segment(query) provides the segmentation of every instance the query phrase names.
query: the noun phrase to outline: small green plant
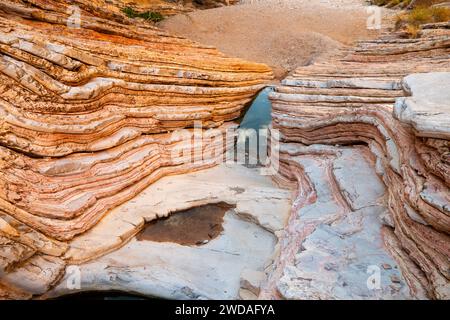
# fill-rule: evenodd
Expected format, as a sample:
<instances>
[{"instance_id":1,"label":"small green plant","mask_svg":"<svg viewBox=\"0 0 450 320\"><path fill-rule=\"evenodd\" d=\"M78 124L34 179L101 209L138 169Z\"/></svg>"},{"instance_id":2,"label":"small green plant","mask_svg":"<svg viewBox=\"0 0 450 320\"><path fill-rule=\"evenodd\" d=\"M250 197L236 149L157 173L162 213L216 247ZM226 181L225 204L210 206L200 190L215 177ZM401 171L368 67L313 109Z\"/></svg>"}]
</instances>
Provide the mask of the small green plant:
<instances>
[{"instance_id":1,"label":"small green plant","mask_svg":"<svg viewBox=\"0 0 450 320\"><path fill-rule=\"evenodd\" d=\"M148 11L141 14L140 15L141 18L155 22L158 22L163 20L164 18L162 14L158 12L150 12Z\"/></svg>"},{"instance_id":2,"label":"small green plant","mask_svg":"<svg viewBox=\"0 0 450 320\"><path fill-rule=\"evenodd\" d=\"M137 13L133 8L129 7L126 7L122 9L122 11L127 17L131 18L135 18L137 17Z\"/></svg>"},{"instance_id":3,"label":"small green plant","mask_svg":"<svg viewBox=\"0 0 450 320\"><path fill-rule=\"evenodd\" d=\"M148 11L139 13L132 8L130 7L126 7L122 9L122 12L128 17L133 19L136 18L141 18L147 20L147 21L158 22L163 21L164 17L161 13L157 12Z\"/></svg>"}]
</instances>

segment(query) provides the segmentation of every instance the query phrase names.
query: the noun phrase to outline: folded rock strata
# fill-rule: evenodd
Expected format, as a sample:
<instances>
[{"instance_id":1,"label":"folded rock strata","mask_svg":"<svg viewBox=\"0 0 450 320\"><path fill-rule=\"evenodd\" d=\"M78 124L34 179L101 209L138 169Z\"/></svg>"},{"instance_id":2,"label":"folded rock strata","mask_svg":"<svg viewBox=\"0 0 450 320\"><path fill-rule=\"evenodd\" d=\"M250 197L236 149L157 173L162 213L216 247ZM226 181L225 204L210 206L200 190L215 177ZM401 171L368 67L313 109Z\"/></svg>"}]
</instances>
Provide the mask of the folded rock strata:
<instances>
[{"instance_id":1,"label":"folded rock strata","mask_svg":"<svg viewBox=\"0 0 450 320\"><path fill-rule=\"evenodd\" d=\"M268 283L263 286L260 298L271 298L276 291L279 298L296 299L406 299L426 297L422 291L411 295L407 280L401 273L398 266L384 246L381 230L382 223L379 217L388 210L384 199L385 187L373 168L373 160L367 148L362 146L348 147L340 147L319 145L305 146L300 153L296 144L285 144L282 150L289 152L291 169L301 182L298 198L294 203L293 210L281 241L280 258L274 265ZM374 271L379 280L372 283L369 277Z\"/></svg>"},{"instance_id":2,"label":"folded rock strata","mask_svg":"<svg viewBox=\"0 0 450 320\"><path fill-rule=\"evenodd\" d=\"M229 5L233 5L239 2L237 0L178 0L174 1L162 0L103 0L104 3L108 3L120 8L130 7L134 9L138 12L148 12L146 11L158 12L164 15L170 15L184 13L192 11L196 9L206 9Z\"/></svg>"},{"instance_id":3,"label":"folded rock strata","mask_svg":"<svg viewBox=\"0 0 450 320\"><path fill-rule=\"evenodd\" d=\"M273 105L273 128L281 132L280 169L276 178L279 182L296 186L298 193L293 210L294 219L301 219L310 204L320 205L321 199L312 173L316 170L325 170L332 181L338 179L336 168L332 170L324 163L348 146L356 145L371 152L374 158L374 167L387 188L386 198L390 214L384 216L384 241L401 268L413 296L446 299L450 298L450 195L449 191L450 167L449 149L450 145L450 98L450 32L447 24L425 26L419 39L402 39L393 34L377 40L359 42L354 48L346 50L334 60L299 68L293 75L286 78L270 97ZM314 234L331 221L311 222L305 219L287 228L285 244L272 279L272 294L278 284L278 293L285 297L305 297L313 292L305 285L285 280L309 277L295 272L311 265L301 259L316 247ZM352 216L360 207L353 205L357 197L334 182L330 182L334 187L336 212L343 202L348 208L343 211ZM354 173L350 170L344 180L351 180ZM353 166L353 162L341 162L340 166ZM314 164L298 158L308 158L319 163ZM327 290L321 290L326 297Z\"/></svg>"},{"instance_id":4,"label":"folded rock strata","mask_svg":"<svg viewBox=\"0 0 450 320\"><path fill-rule=\"evenodd\" d=\"M68 242L68 249L63 257L67 265L65 275L58 284L40 298L51 298L84 291L118 290L171 299L237 299L241 277L245 279L249 271L263 273L265 267L272 263L277 236L283 229L290 211L291 191L278 188L269 177L260 175L259 168L250 169L240 165L226 165L222 164L210 169L180 175L165 177L155 182L131 200L115 208L93 228ZM158 242L139 239L135 234L146 227L146 223L160 217L165 217L183 210L218 203L228 203L232 208L225 214L223 225L224 230L218 237L198 246L191 246L170 242ZM73 278L74 274L73 270L80 270L80 287L68 286Z\"/></svg>"},{"instance_id":5,"label":"folded rock strata","mask_svg":"<svg viewBox=\"0 0 450 320\"><path fill-rule=\"evenodd\" d=\"M66 13L70 15L81 13L114 20L122 23L128 20L124 11L125 8L132 8L136 13L157 12L164 16L168 16L176 14L185 13L198 9L211 8L226 5L233 5L237 3L237 0L204 0L196 1L186 0L176 1L154 0L94 0L90 1L82 0L9 0L6 2L12 2L23 5L28 6L27 12L33 15L34 18L41 16L43 13L48 14L57 12L62 13ZM143 22L144 18L139 18L140 22ZM33 9L30 7L36 7Z\"/></svg>"},{"instance_id":6,"label":"folded rock strata","mask_svg":"<svg viewBox=\"0 0 450 320\"><path fill-rule=\"evenodd\" d=\"M273 76L266 66L226 57L214 48L169 35L142 20L129 19L122 13L119 1L99 1L7 0L0 4L0 298L12 299L69 293L66 285L68 264L79 264L92 278L83 279L87 289L125 289L170 297L170 289L175 287L179 298L209 297L234 298L242 283L241 295L297 299L324 298L449 298L449 245L449 108L450 36L447 23L425 25L420 39L402 39L393 34L377 40L359 42L355 48L343 51L335 60L300 68L270 95L273 103L273 128L281 131L280 169L275 181L297 188L297 196L273 266L265 269L268 279L263 279L261 265L272 248L272 239L260 226L278 236L286 220L272 213L285 212L288 195L274 188L258 188L250 183L248 190L226 184L209 187L210 194L203 198L204 186L182 193L173 208L154 202L154 212L139 211L132 201L148 200L144 190L137 199L125 203L162 177L215 166L224 150L232 145L236 123L248 103ZM220 201L236 204L235 214L252 222L247 226L265 238L264 256L246 272L232 274L231 292L218 292L215 286L202 290L203 278L195 278L200 287L178 286L204 268L193 263L192 273L183 273L181 280L161 289L153 275L142 271L141 261L147 257L145 249L133 237L145 222L175 210ZM382 290L373 292L365 283L370 266L382 267ZM178 266L177 254L194 250L173 246L165 264L151 265L156 273ZM104 266L111 266L110 275L115 277L124 272L128 280L149 280L139 288L105 278ZM192 163L192 155L200 155L204 161ZM136 261L127 259L137 252ZM205 249L217 250L215 243ZM250 276L257 271L258 282Z\"/></svg>"},{"instance_id":7,"label":"folded rock strata","mask_svg":"<svg viewBox=\"0 0 450 320\"><path fill-rule=\"evenodd\" d=\"M108 5L102 8L97 1L68 1L12 0L0 2L0 244L1 296L8 286L12 295L21 293L25 297L41 294L58 281L64 272L63 254L67 249L67 241L91 228L113 208L130 199L162 176L183 173L212 166L221 160L222 153L234 142L235 120L239 118L252 98L273 77L270 69L264 65L227 57L213 48L167 34L143 21L133 21ZM79 15L74 17L70 5L78 5ZM199 155L204 161L191 161Z\"/></svg>"}]
</instances>

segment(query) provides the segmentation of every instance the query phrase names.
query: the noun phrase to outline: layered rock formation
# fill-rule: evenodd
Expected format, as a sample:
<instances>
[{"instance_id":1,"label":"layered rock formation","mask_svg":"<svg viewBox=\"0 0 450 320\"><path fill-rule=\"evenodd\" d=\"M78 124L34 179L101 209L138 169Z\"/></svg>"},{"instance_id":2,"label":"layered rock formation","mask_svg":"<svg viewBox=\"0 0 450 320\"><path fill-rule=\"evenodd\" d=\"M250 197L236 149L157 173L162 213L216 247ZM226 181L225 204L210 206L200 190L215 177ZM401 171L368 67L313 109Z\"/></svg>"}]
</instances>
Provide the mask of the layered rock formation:
<instances>
[{"instance_id":1,"label":"layered rock formation","mask_svg":"<svg viewBox=\"0 0 450 320\"><path fill-rule=\"evenodd\" d=\"M399 270L399 265L394 261L383 243L380 217L386 214L387 206L383 199L386 189L373 168L373 161L367 148L362 146L342 147L319 145L305 146L301 149L294 145L283 146L283 150L289 149L291 171L300 180L299 193L293 204L292 212L281 241L280 256L270 273L269 281L262 287L261 298L312 299L408 299L415 297L424 298L423 292L411 295L406 279Z\"/></svg>"},{"instance_id":2,"label":"layered rock formation","mask_svg":"<svg viewBox=\"0 0 450 320\"><path fill-rule=\"evenodd\" d=\"M64 259L67 264L64 278L41 298L49 298L85 291L101 291L116 290L172 299L238 299L240 279L248 279L247 275L261 272L272 263L274 250L278 236L283 228L289 215L291 192L277 187L269 177L260 175L258 168L250 169L240 165L220 165L213 168L187 174L165 177L151 185L133 199L114 209L92 229L70 241ZM134 235L145 227L146 222L194 207L197 208L218 203L226 203L232 208L224 215L223 232L218 237L201 245L181 245L172 241L157 242L140 239ZM80 273L80 283L79 287L71 285L77 269ZM186 233L190 233L189 226L186 226Z\"/></svg>"},{"instance_id":3,"label":"layered rock formation","mask_svg":"<svg viewBox=\"0 0 450 320\"><path fill-rule=\"evenodd\" d=\"M383 216L383 235L385 244L399 264L413 296L446 299L450 298L450 202L449 183L450 111L449 98L450 86L450 32L447 24L425 25L420 39L400 39L395 33L373 41L361 41L352 49L344 52L335 60L299 68L293 75L286 78L270 97L273 105L273 127L281 132L280 161L281 168L276 179L282 183L296 186L298 193L280 257L266 291L266 297L276 291L286 298L349 297L336 289L353 283L334 281L324 276L344 270L364 273L372 260L368 258L360 264L347 264L355 258L335 253L343 250L337 243L354 233L342 228L342 219L354 218L361 214L360 209L375 205L366 187L356 187L369 183L372 188L377 184L370 179L370 172L358 174L358 162L352 157L342 162L342 155L352 145L372 163L387 188L387 196L376 201L377 207L385 201L389 212ZM324 192L321 183L328 181L331 191ZM326 235L338 236L337 241L328 243ZM334 269L326 268L326 262L336 262ZM360 250L360 255L374 251L368 248ZM348 279L340 273L340 279ZM348 171L342 176L343 169Z\"/></svg>"},{"instance_id":4,"label":"layered rock formation","mask_svg":"<svg viewBox=\"0 0 450 320\"><path fill-rule=\"evenodd\" d=\"M95 0L91 1L81 0L51 0L47 1L43 0L8 0L7 2L24 5L30 8L34 6L35 10L28 11L36 14L35 18L44 14L48 14L58 12L62 13L64 12L70 15L83 12L83 15L89 14L93 16L106 18L118 21L123 22L128 20L124 10L130 8L137 14L141 13L152 12L161 14L165 16L188 12L197 9L211 8L226 5L232 5L238 2L235 0L200 0L196 1L186 0L177 0L173 1L169 0ZM143 23L142 19L138 22Z\"/></svg>"},{"instance_id":5,"label":"layered rock formation","mask_svg":"<svg viewBox=\"0 0 450 320\"><path fill-rule=\"evenodd\" d=\"M106 3L112 4L117 7L121 8L130 7L139 12L144 12L149 11L158 12L164 15L170 15L189 12L198 9L206 9L237 4L239 0L102 0Z\"/></svg>"},{"instance_id":6,"label":"layered rock formation","mask_svg":"<svg viewBox=\"0 0 450 320\"><path fill-rule=\"evenodd\" d=\"M0 2L0 240L2 247L0 254L0 296L28 296L43 293L63 275L64 269L63 255L67 248L66 241L94 226L107 212L127 200L164 175L177 174L215 165L232 139L224 139L225 135L233 135L235 124L231 121L240 117L247 104L272 76L267 66L226 57L215 49L169 35L142 21L135 22L107 6L99 6L96 1L12 1ZM204 161L192 161L191 155L199 155ZM77 5L77 15L69 5Z\"/></svg>"},{"instance_id":7,"label":"layered rock formation","mask_svg":"<svg viewBox=\"0 0 450 320\"><path fill-rule=\"evenodd\" d=\"M271 155L281 163L275 181L296 189L296 197L287 220L290 192L276 188L252 169L220 167L198 174L159 178L216 166L225 150L234 144L236 121L252 98L273 76L266 66L227 57L215 49L166 34L142 20L131 20L120 11L126 1L79 1L8 0L0 4L0 299L53 297L74 292L68 284L74 264L84 273L79 290L126 290L170 298L219 298L252 297L297 299L326 298L384 298L395 299L428 298L446 299L450 298L449 137L450 32L447 23L424 26L420 39L402 39L394 34L376 40L359 42L355 48L343 51L333 60L300 68L272 93L273 125L281 134L280 152ZM144 245L134 237L149 221L190 207L222 202L235 206L225 217L225 234L202 247L151 243ZM378 272L382 283L368 282L368 272ZM279 253L274 261L270 256L274 249ZM185 264L184 256L191 257L187 268Z\"/></svg>"}]
</instances>

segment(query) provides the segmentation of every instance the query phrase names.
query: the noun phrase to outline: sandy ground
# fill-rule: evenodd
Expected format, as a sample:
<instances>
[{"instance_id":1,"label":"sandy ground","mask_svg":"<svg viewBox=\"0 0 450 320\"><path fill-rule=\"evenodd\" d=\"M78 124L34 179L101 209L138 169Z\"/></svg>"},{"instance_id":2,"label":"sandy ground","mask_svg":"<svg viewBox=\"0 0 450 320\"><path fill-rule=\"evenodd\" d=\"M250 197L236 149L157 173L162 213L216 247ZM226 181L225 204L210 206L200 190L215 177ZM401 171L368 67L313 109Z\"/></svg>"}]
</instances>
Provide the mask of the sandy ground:
<instances>
[{"instance_id":1,"label":"sandy ground","mask_svg":"<svg viewBox=\"0 0 450 320\"><path fill-rule=\"evenodd\" d=\"M289 72L302 65L307 65L318 59L332 55L335 50L343 45L347 45L358 39L364 39L378 36L379 31L368 30L366 24L369 14L364 0L242 0L243 3L233 6L197 11L191 13L178 15L168 18L159 24L161 28L178 35L183 36L202 43L215 46L226 54L268 64L274 69L277 78L282 78ZM389 15L388 11L383 9L382 15Z\"/></svg>"}]
</instances>

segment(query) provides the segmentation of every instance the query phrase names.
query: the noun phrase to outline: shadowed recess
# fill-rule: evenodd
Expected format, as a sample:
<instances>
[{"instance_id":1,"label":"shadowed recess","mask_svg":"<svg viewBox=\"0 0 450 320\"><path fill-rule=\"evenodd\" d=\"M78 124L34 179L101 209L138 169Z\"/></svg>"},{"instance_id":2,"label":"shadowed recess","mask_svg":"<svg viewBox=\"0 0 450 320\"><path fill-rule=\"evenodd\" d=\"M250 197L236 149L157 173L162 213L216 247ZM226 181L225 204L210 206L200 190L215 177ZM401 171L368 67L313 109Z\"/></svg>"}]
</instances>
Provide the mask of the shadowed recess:
<instances>
[{"instance_id":1,"label":"shadowed recess","mask_svg":"<svg viewBox=\"0 0 450 320\"><path fill-rule=\"evenodd\" d=\"M216 204L210 204L172 213L169 217L156 220L149 222L145 228L137 235L137 240L141 241L146 240L160 242L172 242L184 245L201 245L206 243L220 235L223 230L223 218L226 212L234 207L228 204L223 202Z\"/></svg>"}]
</instances>

